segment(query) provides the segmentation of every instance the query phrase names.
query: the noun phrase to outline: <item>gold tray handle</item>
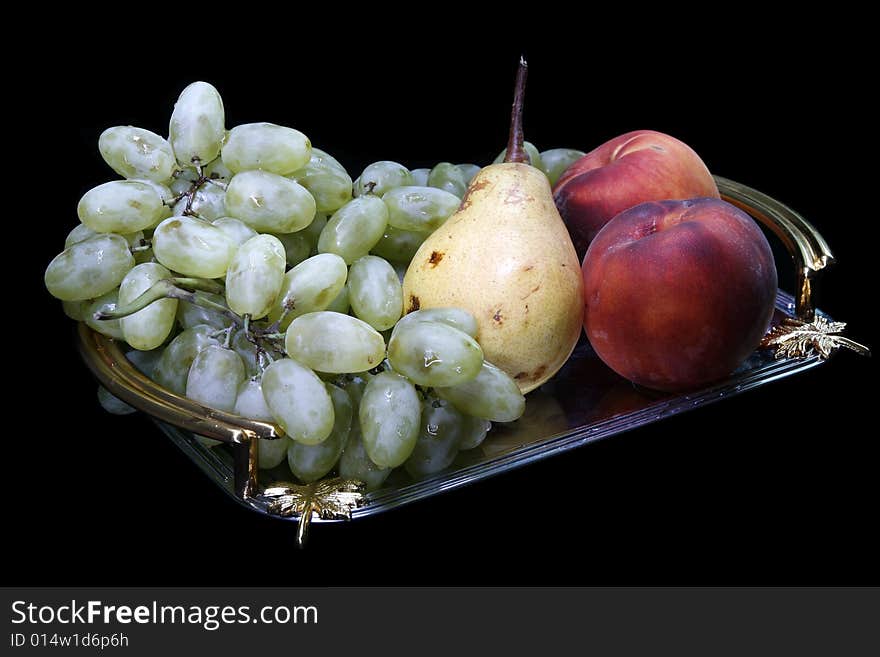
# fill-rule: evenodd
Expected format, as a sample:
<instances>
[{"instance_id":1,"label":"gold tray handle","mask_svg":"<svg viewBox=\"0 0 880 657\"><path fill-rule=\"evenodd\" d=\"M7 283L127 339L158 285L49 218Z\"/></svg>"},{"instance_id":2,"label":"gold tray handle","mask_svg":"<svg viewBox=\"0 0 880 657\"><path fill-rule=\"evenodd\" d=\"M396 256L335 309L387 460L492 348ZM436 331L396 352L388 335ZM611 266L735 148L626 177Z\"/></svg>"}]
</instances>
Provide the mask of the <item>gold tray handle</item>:
<instances>
[{"instance_id":1,"label":"gold tray handle","mask_svg":"<svg viewBox=\"0 0 880 657\"><path fill-rule=\"evenodd\" d=\"M743 184L718 176L713 176L723 199L742 209L769 229L782 241L794 261L796 269L795 316L803 322L812 322L816 314L812 296L813 280L821 271L835 260L828 244L818 231L802 216L784 204L761 192Z\"/></svg>"},{"instance_id":2,"label":"gold tray handle","mask_svg":"<svg viewBox=\"0 0 880 657\"><path fill-rule=\"evenodd\" d=\"M244 498L255 494L257 490L258 438L275 439L284 435L280 428L271 423L258 421L215 409L169 391L148 378L134 367L121 350L118 342L92 330L84 322L78 325L79 337L78 348L85 363L98 381L115 396L141 411L196 434L231 444L234 449L234 487L236 494Z\"/></svg>"}]
</instances>

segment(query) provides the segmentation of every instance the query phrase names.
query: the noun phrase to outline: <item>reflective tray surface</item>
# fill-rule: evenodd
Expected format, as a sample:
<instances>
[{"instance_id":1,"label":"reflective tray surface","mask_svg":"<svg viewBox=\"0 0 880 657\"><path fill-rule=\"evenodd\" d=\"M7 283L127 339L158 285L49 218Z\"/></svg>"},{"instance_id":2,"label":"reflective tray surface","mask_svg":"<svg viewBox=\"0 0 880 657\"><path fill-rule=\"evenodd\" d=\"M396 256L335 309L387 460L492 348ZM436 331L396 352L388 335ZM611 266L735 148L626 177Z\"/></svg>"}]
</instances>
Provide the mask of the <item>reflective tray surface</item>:
<instances>
[{"instance_id":1,"label":"reflective tray surface","mask_svg":"<svg viewBox=\"0 0 880 657\"><path fill-rule=\"evenodd\" d=\"M507 425L494 425L485 441L475 449L459 452L451 466L438 473L416 480L402 469L395 470L381 488L367 493L366 504L352 511L352 518L365 517L486 478L655 421L711 403L811 368L823 362L817 357L776 360L770 350L757 351L729 378L712 386L686 394L662 393L641 388L620 377L602 363L583 336L571 358L551 381L528 395L525 416ZM226 444L211 449L203 446L194 434L155 419L161 429L213 480L245 507L268 514L265 501L258 497L242 498L235 494L233 483L233 456ZM290 481L292 476L285 463L276 469L259 471L259 485L266 486L278 481ZM795 304L792 296L780 291L777 296L775 321L793 316ZM312 522L340 522L315 518Z\"/></svg>"}]
</instances>

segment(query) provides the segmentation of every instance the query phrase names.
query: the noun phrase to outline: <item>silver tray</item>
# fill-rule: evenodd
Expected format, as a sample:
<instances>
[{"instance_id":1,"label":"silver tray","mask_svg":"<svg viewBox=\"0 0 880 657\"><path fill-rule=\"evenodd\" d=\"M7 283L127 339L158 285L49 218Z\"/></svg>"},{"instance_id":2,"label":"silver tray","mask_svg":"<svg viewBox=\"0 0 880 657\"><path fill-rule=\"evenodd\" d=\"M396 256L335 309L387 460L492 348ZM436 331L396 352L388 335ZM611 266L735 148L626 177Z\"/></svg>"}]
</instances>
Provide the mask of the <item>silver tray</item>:
<instances>
[{"instance_id":1,"label":"silver tray","mask_svg":"<svg viewBox=\"0 0 880 657\"><path fill-rule=\"evenodd\" d=\"M153 417L159 427L208 477L249 510L300 523L298 537L303 541L309 522L335 522L366 517L498 474L658 420L708 404L817 366L825 360L827 354L810 352L780 358L771 349L758 349L734 374L717 384L686 394L660 393L639 388L614 373L598 359L583 336L568 362L552 380L528 395L524 417L508 425L495 425L483 444L473 450L461 451L448 469L416 480L400 468L393 472L381 488L361 494L330 475L323 481L331 497L339 493L344 513L315 506L278 508L279 495L315 494L315 487L277 483L291 479L285 464L273 470L257 470L258 437L272 439L282 434L274 425L220 412L166 391L134 369L115 342L81 324L79 332L79 350L90 370L112 393ZM797 279L795 294L778 291L774 326L789 320L804 322L831 318L812 307L812 291L816 275L834 260L829 247L816 230L793 210L756 190L724 178L716 177L722 197L743 209L778 236L793 257ZM227 444L209 449L197 439L196 434L222 441Z\"/></svg>"}]
</instances>

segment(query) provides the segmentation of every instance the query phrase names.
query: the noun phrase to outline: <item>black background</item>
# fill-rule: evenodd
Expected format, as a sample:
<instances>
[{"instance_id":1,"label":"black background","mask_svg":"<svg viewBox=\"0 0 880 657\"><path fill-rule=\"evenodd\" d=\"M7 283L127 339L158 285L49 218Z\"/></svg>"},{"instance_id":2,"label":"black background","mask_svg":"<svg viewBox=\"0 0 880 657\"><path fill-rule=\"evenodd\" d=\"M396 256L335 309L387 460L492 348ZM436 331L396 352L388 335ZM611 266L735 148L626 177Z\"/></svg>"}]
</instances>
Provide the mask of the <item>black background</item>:
<instances>
[{"instance_id":1,"label":"black background","mask_svg":"<svg viewBox=\"0 0 880 657\"><path fill-rule=\"evenodd\" d=\"M315 526L306 552L295 549L294 526L244 511L212 484L143 416L109 417L95 402L95 384L73 350L73 325L42 287L42 272L76 222L75 206L82 192L114 176L97 154L97 137L107 126L133 124L165 134L172 105L183 86L197 78L212 82L224 96L227 126L263 120L294 126L344 163L353 177L370 161L392 158L414 168L445 161L488 163L503 146L516 59L524 51L531 65L525 117L526 137L542 149L565 146L588 150L625 131L648 127L675 135L695 148L713 172L754 186L799 210L825 235L840 261L820 282L819 307L849 324L850 336L877 346L868 310L875 302L876 196L874 168L862 165L876 141L858 70L865 55L854 40L827 48L827 33L779 32L770 40L764 30L671 29L646 23L605 26L596 22L545 46L531 33L448 31L444 41L421 36L425 22L412 20L412 39L365 42L311 36L304 45L292 31L272 49L228 41L229 33L200 34L209 44L184 48L179 31L153 41L129 24L111 33L85 29L52 56L52 63L10 85L17 122L11 138L22 141L14 180L26 198L7 199L8 219L32 235L16 275L26 309L7 319L8 373L22 398L9 403L5 456L7 578L18 585L634 584L877 584L875 418L875 362L842 352L827 365L713 405L407 507L347 525ZM789 262L780 254L781 281L790 283ZM386 34L378 19L362 30Z\"/></svg>"}]
</instances>

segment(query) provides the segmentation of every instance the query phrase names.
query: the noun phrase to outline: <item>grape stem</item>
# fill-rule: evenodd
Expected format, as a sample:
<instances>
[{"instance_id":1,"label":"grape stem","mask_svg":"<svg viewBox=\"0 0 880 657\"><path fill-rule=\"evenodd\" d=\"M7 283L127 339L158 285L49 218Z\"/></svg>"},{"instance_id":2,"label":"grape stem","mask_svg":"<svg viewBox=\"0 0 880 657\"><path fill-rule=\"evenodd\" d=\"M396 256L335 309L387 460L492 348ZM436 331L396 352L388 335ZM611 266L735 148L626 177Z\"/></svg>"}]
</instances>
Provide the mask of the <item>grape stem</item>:
<instances>
[{"instance_id":1,"label":"grape stem","mask_svg":"<svg viewBox=\"0 0 880 657\"><path fill-rule=\"evenodd\" d=\"M230 348L234 327L244 329L246 338L254 346L259 361L260 357L273 361L270 350L282 356L287 355L279 341L284 339L286 334L279 331L278 321L265 328L254 327L249 314L242 316L233 311L223 303L212 299L208 294L221 294L224 290L222 285L213 280L191 277L171 277L158 281L131 302L118 306L112 310L99 310L93 314L95 320L112 320L124 318L142 310L154 302L166 298L178 299L215 312L230 320L233 324L214 335L225 332L224 347Z\"/></svg>"},{"instance_id":2,"label":"grape stem","mask_svg":"<svg viewBox=\"0 0 880 657\"><path fill-rule=\"evenodd\" d=\"M95 312L93 316L95 320L111 320L124 318L141 310L155 301L171 296L173 291L177 290L168 278L155 282L149 289L127 304L119 305L114 310L100 310Z\"/></svg>"},{"instance_id":3,"label":"grape stem","mask_svg":"<svg viewBox=\"0 0 880 657\"><path fill-rule=\"evenodd\" d=\"M230 349L233 332L233 324L226 328L226 334L223 345L225 349Z\"/></svg>"},{"instance_id":4,"label":"grape stem","mask_svg":"<svg viewBox=\"0 0 880 657\"><path fill-rule=\"evenodd\" d=\"M282 304L282 312L278 319L267 327L266 331L271 333L278 332L287 315L295 309L295 299L292 297L287 297Z\"/></svg>"},{"instance_id":5,"label":"grape stem","mask_svg":"<svg viewBox=\"0 0 880 657\"><path fill-rule=\"evenodd\" d=\"M168 278L158 281L136 298L127 304L118 306L113 310L100 310L93 314L96 320L106 320L119 319L133 314L143 309L155 301L165 298L173 298L186 301L217 312L230 319L238 326L243 326L243 319L227 307L206 296L204 292L220 293L224 290L220 285L207 279L191 278ZM187 286L193 290L181 289Z\"/></svg>"},{"instance_id":6,"label":"grape stem","mask_svg":"<svg viewBox=\"0 0 880 657\"><path fill-rule=\"evenodd\" d=\"M193 158L193 163L195 167L197 175L197 179L193 181L189 188L178 195L171 200L171 204L175 204L184 198L187 198L183 215L199 217L197 213L193 211L192 207L195 199L196 192L206 183L211 183L220 187L225 191L227 187L224 183L211 177L205 175L204 170L200 162L197 158Z\"/></svg>"},{"instance_id":7,"label":"grape stem","mask_svg":"<svg viewBox=\"0 0 880 657\"><path fill-rule=\"evenodd\" d=\"M243 327L243 321L241 317L223 304L206 297L204 292L200 291L191 292L174 287L175 293L168 297L180 299L207 309L215 311L233 321L236 326Z\"/></svg>"},{"instance_id":8,"label":"grape stem","mask_svg":"<svg viewBox=\"0 0 880 657\"><path fill-rule=\"evenodd\" d=\"M209 279L193 277L174 277L170 279L174 285L187 289L198 290L215 294L223 294L225 290L224 286L216 281Z\"/></svg>"}]
</instances>

